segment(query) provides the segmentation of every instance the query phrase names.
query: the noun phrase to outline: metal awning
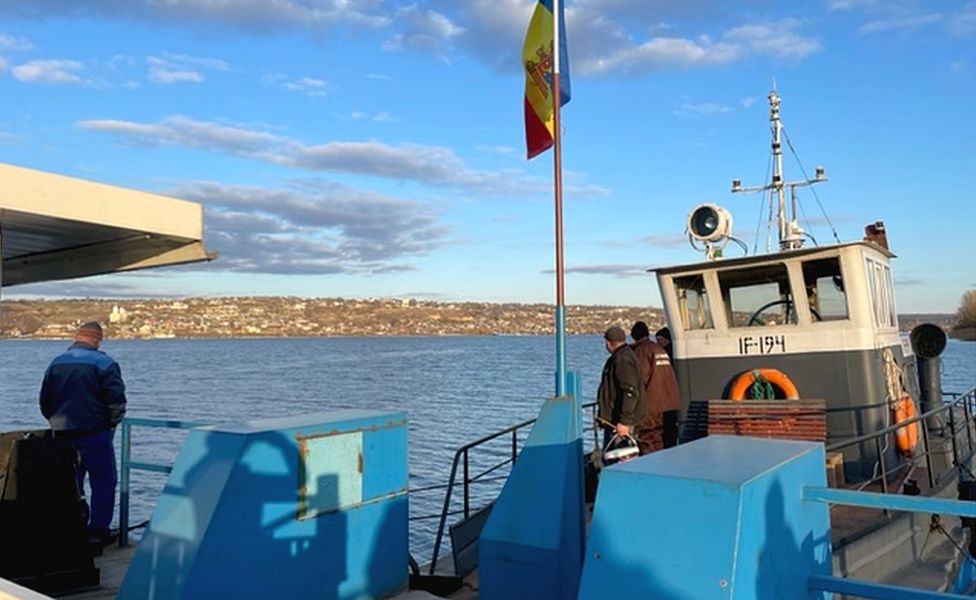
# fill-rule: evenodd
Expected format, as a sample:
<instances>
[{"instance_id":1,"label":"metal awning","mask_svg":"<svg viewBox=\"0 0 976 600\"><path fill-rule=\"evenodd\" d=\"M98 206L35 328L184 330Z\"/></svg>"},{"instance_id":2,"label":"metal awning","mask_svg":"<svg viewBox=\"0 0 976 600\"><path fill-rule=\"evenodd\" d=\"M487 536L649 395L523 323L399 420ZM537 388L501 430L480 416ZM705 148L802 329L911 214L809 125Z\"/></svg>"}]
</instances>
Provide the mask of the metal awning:
<instances>
[{"instance_id":1,"label":"metal awning","mask_svg":"<svg viewBox=\"0 0 976 600\"><path fill-rule=\"evenodd\" d=\"M4 286L81 277L161 266L212 260L217 254L207 252L203 244L203 212L200 204L149 193L77 179L0 163L0 282Z\"/></svg>"}]
</instances>

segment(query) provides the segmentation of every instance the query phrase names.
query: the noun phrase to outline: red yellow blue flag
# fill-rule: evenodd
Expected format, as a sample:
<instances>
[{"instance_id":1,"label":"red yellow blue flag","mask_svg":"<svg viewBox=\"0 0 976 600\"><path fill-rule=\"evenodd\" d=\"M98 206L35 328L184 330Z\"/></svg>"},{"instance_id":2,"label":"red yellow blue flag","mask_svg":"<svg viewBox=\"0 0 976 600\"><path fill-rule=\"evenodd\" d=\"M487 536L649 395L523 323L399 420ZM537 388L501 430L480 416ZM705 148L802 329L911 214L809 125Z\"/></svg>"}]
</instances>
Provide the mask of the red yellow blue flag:
<instances>
[{"instance_id":1,"label":"red yellow blue flag","mask_svg":"<svg viewBox=\"0 0 976 600\"><path fill-rule=\"evenodd\" d=\"M554 110L552 95L554 64L553 49L554 27L553 0L539 0L528 27L522 53L522 58L526 76L524 105L527 158L530 159L550 148L554 142ZM560 1L558 10L560 47L559 52L559 72L560 106L565 105L571 98L563 9L563 5Z\"/></svg>"}]
</instances>

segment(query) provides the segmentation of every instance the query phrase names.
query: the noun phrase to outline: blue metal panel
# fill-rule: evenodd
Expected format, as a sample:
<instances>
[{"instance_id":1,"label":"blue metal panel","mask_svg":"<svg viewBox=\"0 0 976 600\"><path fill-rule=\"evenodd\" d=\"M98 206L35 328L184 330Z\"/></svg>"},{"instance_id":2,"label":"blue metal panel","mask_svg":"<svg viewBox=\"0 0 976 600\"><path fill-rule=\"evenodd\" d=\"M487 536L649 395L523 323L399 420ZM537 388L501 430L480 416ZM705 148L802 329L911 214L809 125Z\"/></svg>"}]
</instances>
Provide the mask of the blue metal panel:
<instances>
[{"instance_id":1,"label":"blue metal panel","mask_svg":"<svg viewBox=\"0 0 976 600\"><path fill-rule=\"evenodd\" d=\"M582 498L582 443L580 427L578 378L573 375L566 380L574 389L574 395L547 399L503 490L496 502L479 540L479 597L490 600L500 599L531 598L535 600L576 598L580 571L584 520Z\"/></svg>"},{"instance_id":2,"label":"blue metal panel","mask_svg":"<svg viewBox=\"0 0 976 600\"><path fill-rule=\"evenodd\" d=\"M641 598L823 598L825 594L805 589L808 573L830 574L829 517L826 506L802 502L802 486L824 484L823 447L819 444L725 436L714 436L607 468L602 475L587 544L579 598L591 599L614 597Z\"/></svg>"},{"instance_id":3,"label":"blue metal panel","mask_svg":"<svg viewBox=\"0 0 976 600\"><path fill-rule=\"evenodd\" d=\"M972 600L972 596L967 596L942 592L937 592L913 588L908 588L857 580L848 579L824 575L814 575L809 578L810 589L852 595L859 597L887 600Z\"/></svg>"},{"instance_id":4,"label":"blue metal panel","mask_svg":"<svg viewBox=\"0 0 976 600\"><path fill-rule=\"evenodd\" d=\"M965 500L957 500L935 497L915 496L846 490L823 487L809 487L804 490L804 498L809 500L882 509L942 514L963 517L976 518L976 503Z\"/></svg>"},{"instance_id":5,"label":"blue metal panel","mask_svg":"<svg viewBox=\"0 0 976 600\"><path fill-rule=\"evenodd\" d=\"M255 422L190 432L119 592L119 598L266 598L308 596L338 599L380 597L396 591L405 585L408 559L408 533L406 419L402 413L388 414L348 410L338 414ZM303 504L319 511L300 519ZM335 442L357 439L362 445ZM350 486L344 479L359 479ZM336 451L331 461L328 450Z\"/></svg>"}]
</instances>

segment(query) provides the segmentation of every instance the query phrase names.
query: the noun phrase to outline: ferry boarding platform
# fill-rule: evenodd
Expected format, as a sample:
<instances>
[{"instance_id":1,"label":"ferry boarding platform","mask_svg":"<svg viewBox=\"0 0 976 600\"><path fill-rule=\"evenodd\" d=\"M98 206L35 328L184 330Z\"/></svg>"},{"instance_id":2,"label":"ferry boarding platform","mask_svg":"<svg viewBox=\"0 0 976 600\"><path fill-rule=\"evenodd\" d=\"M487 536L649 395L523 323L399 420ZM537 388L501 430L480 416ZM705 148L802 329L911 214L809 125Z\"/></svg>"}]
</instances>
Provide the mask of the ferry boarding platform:
<instances>
[{"instance_id":1,"label":"ferry boarding platform","mask_svg":"<svg viewBox=\"0 0 976 600\"><path fill-rule=\"evenodd\" d=\"M203 241L203 210L201 204L155 194L0 163L0 283L5 286L67 279L170 265L213 260L217 255L206 250Z\"/></svg>"}]
</instances>

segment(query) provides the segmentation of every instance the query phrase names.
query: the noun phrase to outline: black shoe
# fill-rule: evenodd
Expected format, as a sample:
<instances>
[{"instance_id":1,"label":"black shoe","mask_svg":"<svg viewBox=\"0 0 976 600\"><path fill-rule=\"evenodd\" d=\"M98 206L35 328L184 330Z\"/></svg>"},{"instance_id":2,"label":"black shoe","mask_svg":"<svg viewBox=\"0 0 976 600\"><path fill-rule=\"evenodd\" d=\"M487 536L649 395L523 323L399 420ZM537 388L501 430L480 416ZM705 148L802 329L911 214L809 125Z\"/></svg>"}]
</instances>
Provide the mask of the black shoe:
<instances>
[{"instance_id":1,"label":"black shoe","mask_svg":"<svg viewBox=\"0 0 976 600\"><path fill-rule=\"evenodd\" d=\"M96 529L89 531L89 543L92 545L99 545L103 547L109 545L118 539L118 533L108 529Z\"/></svg>"}]
</instances>

